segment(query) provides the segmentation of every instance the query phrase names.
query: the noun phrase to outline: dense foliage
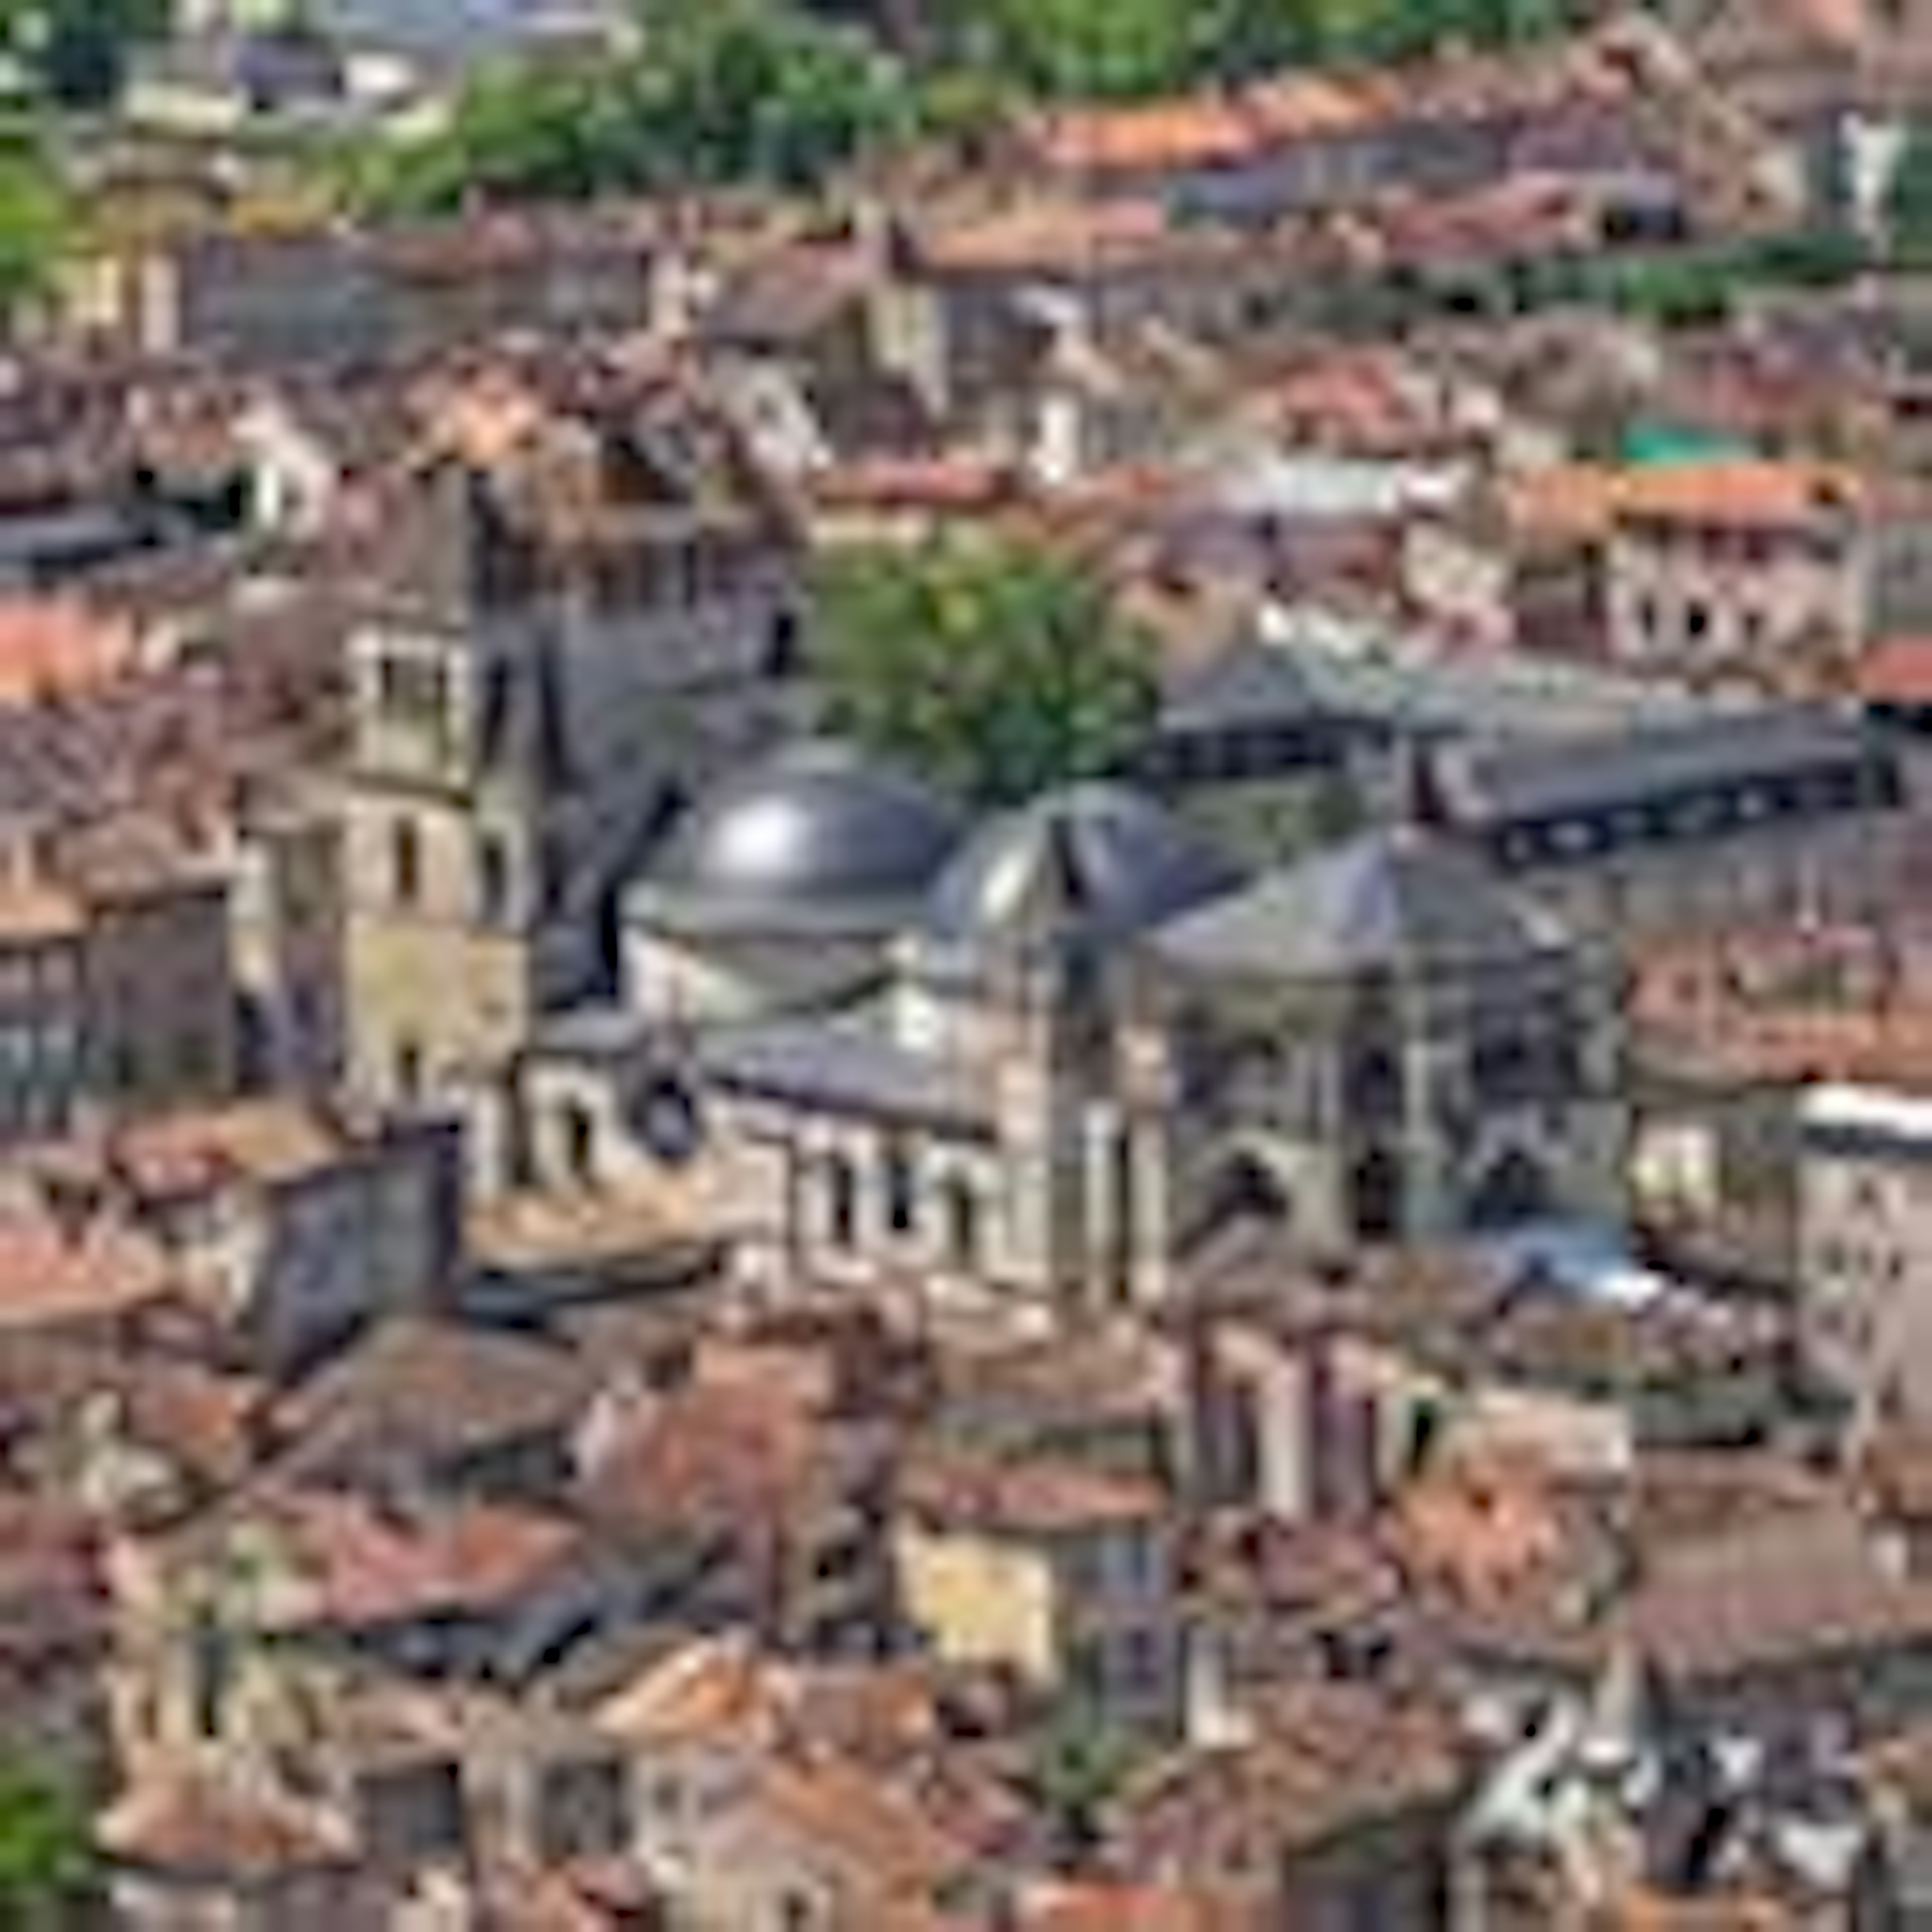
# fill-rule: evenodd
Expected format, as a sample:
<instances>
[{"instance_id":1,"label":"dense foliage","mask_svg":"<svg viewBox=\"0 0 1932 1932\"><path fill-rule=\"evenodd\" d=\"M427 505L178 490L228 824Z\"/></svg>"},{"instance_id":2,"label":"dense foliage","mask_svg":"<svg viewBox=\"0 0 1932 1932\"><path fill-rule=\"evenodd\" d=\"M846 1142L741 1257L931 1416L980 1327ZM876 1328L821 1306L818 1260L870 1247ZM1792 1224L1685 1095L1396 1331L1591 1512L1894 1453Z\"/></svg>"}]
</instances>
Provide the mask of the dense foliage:
<instances>
[{"instance_id":1,"label":"dense foliage","mask_svg":"<svg viewBox=\"0 0 1932 1932\"><path fill-rule=\"evenodd\" d=\"M67 1924L89 1893L94 1874L91 1839L85 1808L66 1788L16 1760L0 1760L0 1925L29 1927Z\"/></svg>"},{"instance_id":2,"label":"dense foliage","mask_svg":"<svg viewBox=\"0 0 1932 1932\"><path fill-rule=\"evenodd\" d=\"M1285 63L1389 59L1416 56L1450 39L1476 46L1511 45L1561 28L1580 11L1567 0L934 0L942 11L935 38L947 58L964 64L989 66L1040 94L1076 98L1128 98L1178 91L1212 81L1238 80Z\"/></svg>"},{"instance_id":3,"label":"dense foliage","mask_svg":"<svg viewBox=\"0 0 1932 1932\"><path fill-rule=\"evenodd\" d=\"M1154 700L1152 644L1114 610L1102 585L1072 564L1025 544L959 538L913 550L860 549L838 554L824 565L816 589L814 640L831 728L909 764L963 798L989 805L1022 800L1052 784L1107 769L1144 728Z\"/></svg>"},{"instance_id":4,"label":"dense foliage","mask_svg":"<svg viewBox=\"0 0 1932 1932\"><path fill-rule=\"evenodd\" d=\"M710 0L701 7L667 2L646 10L636 53L592 65L510 65L482 74L472 83L442 130L376 156L360 184L367 197L385 210L420 212L449 208L472 198L577 199L600 193L751 180L785 186L806 186L856 151L896 136L910 124L904 76L861 29L830 25L764 0Z\"/></svg>"},{"instance_id":5,"label":"dense foliage","mask_svg":"<svg viewBox=\"0 0 1932 1932\"><path fill-rule=\"evenodd\" d=\"M62 108L90 110L111 105L122 91L130 55L139 43L165 34L172 12L168 0L0 0L0 38L15 54L37 87L52 104Z\"/></svg>"},{"instance_id":6,"label":"dense foliage","mask_svg":"<svg viewBox=\"0 0 1932 1932\"><path fill-rule=\"evenodd\" d=\"M1386 58L1419 53L1447 37L1480 44L1511 43L1560 28L1576 10L1575 0L924 0L808 10L790 0L643 0L638 50L626 58L580 68L514 65L478 76L440 131L380 153L360 174L363 199L392 212L446 209L472 197L576 199L597 194L736 182L804 186L848 158L919 132L952 133L996 117L1020 98L1142 98L1249 76L1288 62Z\"/></svg>"},{"instance_id":7,"label":"dense foliage","mask_svg":"<svg viewBox=\"0 0 1932 1932\"><path fill-rule=\"evenodd\" d=\"M12 310L24 299L45 291L54 272L68 228L71 214L55 174L35 148L26 142L0 141L0 316Z\"/></svg>"},{"instance_id":8,"label":"dense foliage","mask_svg":"<svg viewBox=\"0 0 1932 1932\"><path fill-rule=\"evenodd\" d=\"M1896 162L1888 187L1887 215L1892 247L1902 262L1918 268L1932 262L1932 122L1920 122L1912 128Z\"/></svg>"}]
</instances>

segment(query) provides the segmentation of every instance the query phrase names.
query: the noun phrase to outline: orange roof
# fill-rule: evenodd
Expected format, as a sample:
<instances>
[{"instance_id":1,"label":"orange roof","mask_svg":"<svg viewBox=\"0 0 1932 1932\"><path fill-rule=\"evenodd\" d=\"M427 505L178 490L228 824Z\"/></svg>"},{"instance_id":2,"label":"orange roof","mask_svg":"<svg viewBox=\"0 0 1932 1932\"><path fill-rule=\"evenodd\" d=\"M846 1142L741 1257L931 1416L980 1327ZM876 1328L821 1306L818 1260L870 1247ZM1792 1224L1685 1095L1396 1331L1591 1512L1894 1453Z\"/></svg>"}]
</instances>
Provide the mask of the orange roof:
<instances>
[{"instance_id":1,"label":"orange roof","mask_svg":"<svg viewBox=\"0 0 1932 1932\"><path fill-rule=\"evenodd\" d=\"M577 1544L576 1531L560 1520L520 1508L477 1502L448 1503L416 1516L392 1516L360 1498L304 1489L270 1497L243 1520L265 1531L286 1559L293 1574L292 1592L270 1611L287 1627L322 1621L360 1626L393 1622L507 1604L541 1582Z\"/></svg>"},{"instance_id":2,"label":"orange roof","mask_svg":"<svg viewBox=\"0 0 1932 1932\"><path fill-rule=\"evenodd\" d=\"M647 1668L598 1708L599 1724L626 1737L649 1739L655 1743L752 1742L755 1732L766 1730L776 1708L776 1688L771 1668L747 1640L736 1636L696 1639Z\"/></svg>"},{"instance_id":3,"label":"orange roof","mask_svg":"<svg viewBox=\"0 0 1932 1932\"><path fill-rule=\"evenodd\" d=\"M1622 471L1616 490L1618 514L1650 520L1745 527L1803 526L1820 518L1857 508L1863 500L1862 480L1856 472L1843 466L1814 461L1744 458L1660 464Z\"/></svg>"},{"instance_id":4,"label":"orange roof","mask_svg":"<svg viewBox=\"0 0 1932 1932\"><path fill-rule=\"evenodd\" d=\"M935 1452L916 1460L906 1472L902 1503L913 1518L946 1528L1010 1532L1024 1536L1080 1532L1108 1525L1150 1522L1160 1518L1166 1505L1160 1490L1150 1482L1099 1472L1070 1461L1034 1458L1008 1462L966 1452Z\"/></svg>"},{"instance_id":5,"label":"orange roof","mask_svg":"<svg viewBox=\"0 0 1932 1932\"><path fill-rule=\"evenodd\" d=\"M1238 1932L1238 1928L1259 1922L1258 1918L1199 1890L1183 1887L1095 1882L1058 1884L1049 1887L1024 1911L1021 1922L1026 1932Z\"/></svg>"},{"instance_id":6,"label":"orange roof","mask_svg":"<svg viewBox=\"0 0 1932 1932\"><path fill-rule=\"evenodd\" d=\"M1084 254L1150 250L1172 238L1173 232L1165 208L1151 200L1125 200L1094 204L1034 201L1005 212L934 229L920 238L920 250L929 264L941 270L992 272L1066 267Z\"/></svg>"},{"instance_id":7,"label":"orange roof","mask_svg":"<svg viewBox=\"0 0 1932 1932\"><path fill-rule=\"evenodd\" d=\"M828 1854L862 1875L862 1880L887 1892L932 1895L970 1863L969 1849L911 1801L902 1788L861 1767L826 1754L808 1760L780 1760L767 1766L758 1784L758 1796L769 1816L796 1832L817 1852Z\"/></svg>"},{"instance_id":8,"label":"orange roof","mask_svg":"<svg viewBox=\"0 0 1932 1932\"><path fill-rule=\"evenodd\" d=\"M354 1848L350 1830L336 1814L273 1791L259 1780L248 1784L182 1772L135 1788L117 1800L100 1823L103 1844L120 1858L162 1866L178 1865L200 1871L284 1871L297 1866L348 1862Z\"/></svg>"},{"instance_id":9,"label":"orange roof","mask_svg":"<svg viewBox=\"0 0 1932 1932\"><path fill-rule=\"evenodd\" d=\"M1035 129L1033 146L1040 158L1054 169L1096 172L1200 166L1240 160L1258 145L1256 124L1238 104L1222 95L1199 94L1125 106L1075 108L1053 115Z\"/></svg>"},{"instance_id":10,"label":"orange roof","mask_svg":"<svg viewBox=\"0 0 1932 1932\"><path fill-rule=\"evenodd\" d=\"M290 1099L256 1099L206 1108L190 1109L125 1124L100 1143L68 1143L49 1150L47 1166L107 1162L147 1194L159 1196L197 1192L242 1178L269 1184L310 1173L341 1154L344 1137L310 1108Z\"/></svg>"},{"instance_id":11,"label":"orange roof","mask_svg":"<svg viewBox=\"0 0 1932 1932\"><path fill-rule=\"evenodd\" d=\"M1742 528L1803 527L1820 519L1857 509L1864 501L1864 483L1858 472L1846 466L1815 461L1730 458L1622 467L1581 464L1556 464L1520 471L1503 485L1504 500L1512 520L1525 535L1580 541L1604 533L1618 519Z\"/></svg>"},{"instance_id":12,"label":"orange roof","mask_svg":"<svg viewBox=\"0 0 1932 1932\"><path fill-rule=\"evenodd\" d=\"M1856 670L1854 682L1857 695L1869 702L1915 706L1932 704L1932 636L1898 636L1880 640L1866 652Z\"/></svg>"},{"instance_id":13,"label":"orange roof","mask_svg":"<svg viewBox=\"0 0 1932 1932\"><path fill-rule=\"evenodd\" d=\"M1503 500L1510 522L1521 536L1553 542L1586 542L1606 534L1614 518L1623 472L1604 466L1581 464L1560 464L1526 470L1510 477L1503 487Z\"/></svg>"},{"instance_id":14,"label":"orange roof","mask_svg":"<svg viewBox=\"0 0 1932 1932\"><path fill-rule=\"evenodd\" d=\"M9 877L0 879L0 941L45 942L75 938L86 930L86 910L74 895L56 885L39 880Z\"/></svg>"},{"instance_id":15,"label":"orange roof","mask_svg":"<svg viewBox=\"0 0 1932 1932\"><path fill-rule=\"evenodd\" d=\"M816 502L830 507L867 507L965 510L991 506L1006 500L1013 493L1016 479L1010 466L993 458L964 453L918 456L880 455L856 458L820 472L809 480L810 493Z\"/></svg>"},{"instance_id":16,"label":"orange roof","mask_svg":"<svg viewBox=\"0 0 1932 1932\"><path fill-rule=\"evenodd\" d=\"M161 1300L176 1284L165 1256L157 1245L128 1231L94 1222L72 1234L51 1216L15 1213L0 1220L0 1333L113 1318Z\"/></svg>"},{"instance_id":17,"label":"orange roof","mask_svg":"<svg viewBox=\"0 0 1932 1932\"><path fill-rule=\"evenodd\" d=\"M20 706L100 688L131 672L135 664L135 638L130 627L74 600L21 596L0 598L0 706Z\"/></svg>"},{"instance_id":18,"label":"orange roof","mask_svg":"<svg viewBox=\"0 0 1932 1932\"><path fill-rule=\"evenodd\" d=\"M1244 98L1252 118L1271 138L1282 140L1310 136L1354 125L1364 119L1368 102L1359 92L1335 81L1306 73L1290 73L1253 88Z\"/></svg>"}]
</instances>

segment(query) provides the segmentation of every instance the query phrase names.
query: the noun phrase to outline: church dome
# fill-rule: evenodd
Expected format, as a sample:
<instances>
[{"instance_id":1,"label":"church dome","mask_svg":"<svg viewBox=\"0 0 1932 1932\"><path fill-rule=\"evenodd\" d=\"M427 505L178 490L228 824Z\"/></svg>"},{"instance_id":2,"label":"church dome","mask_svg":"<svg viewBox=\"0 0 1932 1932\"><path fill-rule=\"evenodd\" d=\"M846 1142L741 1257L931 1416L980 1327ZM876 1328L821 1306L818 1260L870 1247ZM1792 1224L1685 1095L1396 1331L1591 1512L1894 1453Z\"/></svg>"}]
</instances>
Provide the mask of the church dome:
<instances>
[{"instance_id":1,"label":"church dome","mask_svg":"<svg viewBox=\"0 0 1932 1932\"><path fill-rule=\"evenodd\" d=\"M962 816L915 778L878 765L843 744L818 742L790 748L698 802L675 829L636 894L644 910L676 922L758 927L838 925L878 916L913 916L925 891L957 845L964 829Z\"/></svg>"},{"instance_id":2,"label":"church dome","mask_svg":"<svg viewBox=\"0 0 1932 1932\"><path fill-rule=\"evenodd\" d=\"M1232 889L1240 880L1233 868L1154 800L1136 790L1110 783L1088 782L1049 794L995 820L970 842L941 875L928 903L928 934L942 944L974 946L1034 938L1114 941L1147 931Z\"/></svg>"}]
</instances>

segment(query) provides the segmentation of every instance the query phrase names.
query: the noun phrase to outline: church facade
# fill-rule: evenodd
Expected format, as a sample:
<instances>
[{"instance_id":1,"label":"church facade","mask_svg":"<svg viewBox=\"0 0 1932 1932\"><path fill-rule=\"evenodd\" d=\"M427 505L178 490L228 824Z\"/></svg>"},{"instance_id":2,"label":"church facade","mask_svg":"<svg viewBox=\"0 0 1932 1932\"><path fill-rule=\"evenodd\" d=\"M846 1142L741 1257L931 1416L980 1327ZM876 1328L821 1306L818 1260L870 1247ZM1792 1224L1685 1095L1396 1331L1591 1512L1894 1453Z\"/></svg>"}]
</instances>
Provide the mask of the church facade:
<instances>
[{"instance_id":1,"label":"church facade","mask_svg":"<svg viewBox=\"0 0 1932 1932\"><path fill-rule=\"evenodd\" d=\"M1289 871L1250 880L1148 796L1111 783L1073 785L974 827L915 782L834 746L791 748L696 806L625 902L622 998L553 1022L522 1058L480 1142L489 1186L619 1190L676 1175L752 1287L904 1291L928 1304L994 1300L1054 1309L1159 1304L1190 1250L1244 1212L1282 1218L1313 1251L1455 1238L1552 1217L1618 1218L1623 1126L1620 988L1608 962L1496 882L1476 856L1412 826L1369 836Z\"/></svg>"}]
</instances>

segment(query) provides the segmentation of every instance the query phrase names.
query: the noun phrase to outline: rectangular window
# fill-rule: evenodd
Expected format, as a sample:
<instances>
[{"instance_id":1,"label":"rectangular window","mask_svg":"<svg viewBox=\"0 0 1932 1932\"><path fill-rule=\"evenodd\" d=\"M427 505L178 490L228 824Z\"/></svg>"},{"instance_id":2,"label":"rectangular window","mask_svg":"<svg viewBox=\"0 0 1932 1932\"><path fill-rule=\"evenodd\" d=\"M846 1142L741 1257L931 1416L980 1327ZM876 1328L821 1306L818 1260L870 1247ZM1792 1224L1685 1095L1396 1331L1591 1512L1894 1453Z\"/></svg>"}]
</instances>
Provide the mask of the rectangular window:
<instances>
[{"instance_id":1,"label":"rectangular window","mask_svg":"<svg viewBox=\"0 0 1932 1932\"><path fill-rule=\"evenodd\" d=\"M917 1174L910 1150L901 1142L890 1142L884 1153L883 1180L890 1226L895 1233L909 1234L915 1229L917 1217Z\"/></svg>"},{"instance_id":2,"label":"rectangular window","mask_svg":"<svg viewBox=\"0 0 1932 1932\"><path fill-rule=\"evenodd\" d=\"M398 820L392 828L392 892L394 902L400 906L414 906L420 896L420 843L416 826L408 820Z\"/></svg>"},{"instance_id":3,"label":"rectangular window","mask_svg":"<svg viewBox=\"0 0 1932 1932\"><path fill-rule=\"evenodd\" d=\"M500 835L486 832L480 836L476 848L478 916L484 924L494 926L504 924L509 917L511 900L511 868L508 846Z\"/></svg>"}]
</instances>

